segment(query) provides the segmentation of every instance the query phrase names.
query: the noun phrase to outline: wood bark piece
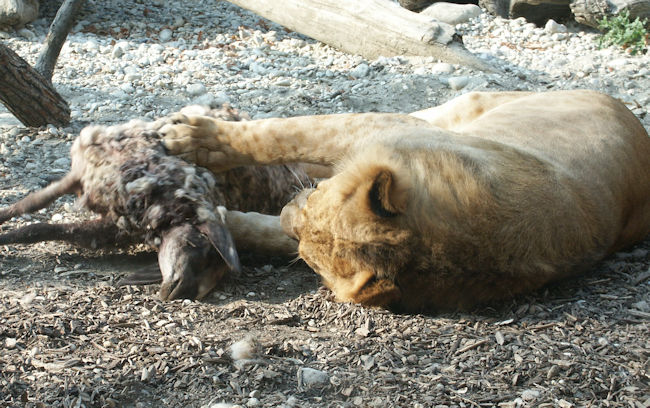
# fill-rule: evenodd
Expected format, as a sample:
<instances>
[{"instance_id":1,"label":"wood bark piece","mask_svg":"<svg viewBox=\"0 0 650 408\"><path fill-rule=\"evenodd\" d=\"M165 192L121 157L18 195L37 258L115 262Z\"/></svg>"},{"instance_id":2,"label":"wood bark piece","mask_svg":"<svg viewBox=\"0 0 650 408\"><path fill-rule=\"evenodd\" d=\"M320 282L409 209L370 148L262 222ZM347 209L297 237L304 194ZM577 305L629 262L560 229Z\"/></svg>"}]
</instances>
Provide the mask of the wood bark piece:
<instances>
[{"instance_id":1,"label":"wood bark piece","mask_svg":"<svg viewBox=\"0 0 650 408\"><path fill-rule=\"evenodd\" d=\"M280 3L276 0L230 0L230 2L258 14L290 29L349 53L358 54L369 59L399 55L414 56L429 56L446 62L455 63L487 71L494 71L493 67L479 59L464 48L462 44L454 39L455 29L448 24L440 23L402 8L398 5L386 0L365 0L347 1L325 0L284 0Z\"/></svg>"},{"instance_id":2,"label":"wood bark piece","mask_svg":"<svg viewBox=\"0 0 650 408\"><path fill-rule=\"evenodd\" d=\"M66 101L57 93L52 84L12 50L0 43L0 99L10 112L16 116L25 126L36 127L48 124L65 125L70 122L70 109Z\"/></svg>"},{"instance_id":3,"label":"wood bark piece","mask_svg":"<svg viewBox=\"0 0 650 408\"><path fill-rule=\"evenodd\" d=\"M35 67L36 70L43 75L46 79L51 80L55 65L63 45L74 21L75 16L85 0L66 0L59 9L51 25L44 44L39 54Z\"/></svg>"},{"instance_id":4,"label":"wood bark piece","mask_svg":"<svg viewBox=\"0 0 650 408\"><path fill-rule=\"evenodd\" d=\"M625 10L629 10L629 18L632 21L638 17L642 20L646 18L650 19L650 0L574 0L571 4L571 9L577 22L593 27L598 28L600 19L601 20L605 17L611 17L619 14Z\"/></svg>"}]
</instances>

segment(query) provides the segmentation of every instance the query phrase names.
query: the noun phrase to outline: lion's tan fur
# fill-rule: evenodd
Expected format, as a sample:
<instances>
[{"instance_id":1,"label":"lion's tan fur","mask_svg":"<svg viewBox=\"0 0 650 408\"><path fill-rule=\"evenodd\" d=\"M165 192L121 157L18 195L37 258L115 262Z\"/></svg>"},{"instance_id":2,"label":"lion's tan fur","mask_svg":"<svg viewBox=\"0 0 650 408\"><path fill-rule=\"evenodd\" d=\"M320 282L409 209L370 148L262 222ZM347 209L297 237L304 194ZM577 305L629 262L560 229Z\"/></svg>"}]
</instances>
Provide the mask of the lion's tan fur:
<instances>
[{"instance_id":1,"label":"lion's tan fur","mask_svg":"<svg viewBox=\"0 0 650 408\"><path fill-rule=\"evenodd\" d=\"M285 231L299 240L299 253L341 300L411 310L464 307L521 293L583 270L609 254L641 239L650 232L650 139L641 124L623 104L607 96L589 90L546 93L470 93L437 107L408 115L388 114L350 114L253 121L244 124L219 122L200 117L180 118L182 123L167 129L166 143L174 151L217 171L241 164L303 162L335 166L335 175L313 190L305 191L284 209L282 219Z\"/></svg>"}]
</instances>

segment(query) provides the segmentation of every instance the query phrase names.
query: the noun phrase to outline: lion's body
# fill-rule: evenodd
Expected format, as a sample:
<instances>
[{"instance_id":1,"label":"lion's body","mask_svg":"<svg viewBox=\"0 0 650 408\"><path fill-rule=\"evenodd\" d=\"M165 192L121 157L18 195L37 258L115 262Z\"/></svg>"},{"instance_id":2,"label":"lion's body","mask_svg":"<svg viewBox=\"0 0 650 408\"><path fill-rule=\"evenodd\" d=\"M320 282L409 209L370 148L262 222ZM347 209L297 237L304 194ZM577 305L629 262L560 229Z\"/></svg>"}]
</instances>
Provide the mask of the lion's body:
<instances>
[{"instance_id":1,"label":"lion's body","mask_svg":"<svg viewBox=\"0 0 650 408\"><path fill-rule=\"evenodd\" d=\"M604 95L585 90L548 93L471 93L441 106L409 115L385 114L350 114L228 123L200 117L182 118L183 123L167 129L166 143L173 150L217 172L237 165L303 162L336 166L335 175L311 191L305 191L284 209L282 221L286 231L299 240L300 256L321 276L339 299L411 310L464 307L529 291L552 281L584 270L612 252L640 240L650 232L650 139L638 120L622 104Z\"/></svg>"}]
</instances>

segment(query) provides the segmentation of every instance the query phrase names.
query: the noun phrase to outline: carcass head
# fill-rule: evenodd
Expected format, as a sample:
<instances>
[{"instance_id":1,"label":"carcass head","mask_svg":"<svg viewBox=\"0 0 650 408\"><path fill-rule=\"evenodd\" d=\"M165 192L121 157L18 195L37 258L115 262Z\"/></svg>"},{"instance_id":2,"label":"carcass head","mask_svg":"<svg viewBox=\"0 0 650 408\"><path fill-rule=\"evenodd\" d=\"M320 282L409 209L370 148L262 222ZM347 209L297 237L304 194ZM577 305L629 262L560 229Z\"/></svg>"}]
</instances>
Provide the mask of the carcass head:
<instances>
[{"instance_id":1,"label":"carcass head","mask_svg":"<svg viewBox=\"0 0 650 408\"><path fill-rule=\"evenodd\" d=\"M240 270L240 264L233 240L225 226L216 222L210 221L197 225L185 224L171 228L164 233L158 254L158 260L162 278L162 282L159 294L162 300L187 299L198 299L207 295L228 272L238 274Z\"/></svg>"}]
</instances>

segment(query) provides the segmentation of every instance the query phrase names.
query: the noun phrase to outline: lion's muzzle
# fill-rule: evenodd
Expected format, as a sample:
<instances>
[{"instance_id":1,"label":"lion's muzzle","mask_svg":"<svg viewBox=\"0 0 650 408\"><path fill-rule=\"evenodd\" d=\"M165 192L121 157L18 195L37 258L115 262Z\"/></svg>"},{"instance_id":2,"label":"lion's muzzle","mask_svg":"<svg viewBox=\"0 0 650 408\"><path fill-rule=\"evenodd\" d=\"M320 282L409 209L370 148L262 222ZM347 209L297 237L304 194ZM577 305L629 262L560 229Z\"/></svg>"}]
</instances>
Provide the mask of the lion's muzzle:
<instances>
[{"instance_id":1,"label":"lion's muzzle","mask_svg":"<svg viewBox=\"0 0 650 408\"><path fill-rule=\"evenodd\" d=\"M280 217L281 217L281 225L285 233L296 240L300 240L299 233L302 223L300 214L306 203L308 198L315 189L310 188L301 191L297 196L282 209Z\"/></svg>"}]
</instances>

